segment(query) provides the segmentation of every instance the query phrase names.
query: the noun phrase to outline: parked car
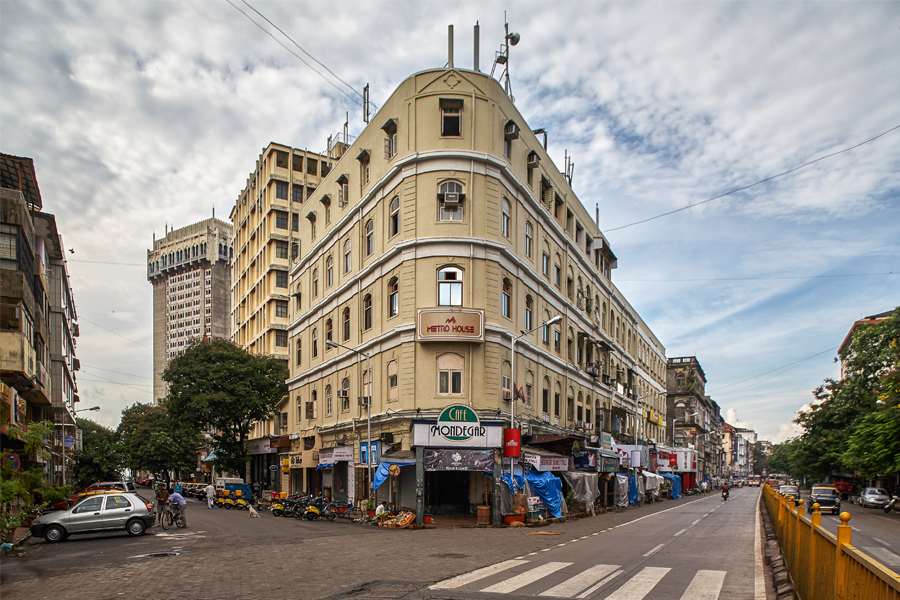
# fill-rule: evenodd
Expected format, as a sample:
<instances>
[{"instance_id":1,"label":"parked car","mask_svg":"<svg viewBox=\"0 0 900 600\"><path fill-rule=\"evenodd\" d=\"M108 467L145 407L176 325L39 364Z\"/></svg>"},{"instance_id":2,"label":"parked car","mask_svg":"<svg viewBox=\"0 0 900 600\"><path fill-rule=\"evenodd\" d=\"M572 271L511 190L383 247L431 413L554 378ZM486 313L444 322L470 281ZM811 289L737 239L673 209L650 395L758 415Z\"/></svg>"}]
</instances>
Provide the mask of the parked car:
<instances>
[{"instance_id":1,"label":"parked car","mask_svg":"<svg viewBox=\"0 0 900 600\"><path fill-rule=\"evenodd\" d=\"M96 491L94 495L86 496L70 508L40 516L35 520L30 528L33 537L42 537L48 542L54 543L62 541L72 534L89 533L123 530L132 536L142 535L148 527L153 527L154 520L153 504L136 494L125 492Z\"/></svg>"},{"instance_id":2,"label":"parked car","mask_svg":"<svg viewBox=\"0 0 900 600\"><path fill-rule=\"evenodd\" d=\"M890 501L890 496L887 491L882 488L866 488L860 496L858 502L860 506L867 507L884 508Z\"/></svg>"},{"instance_id":3,"label":"parked car","mask_svg":"<svg viewBox=\"0 0 900 600\"><path fill-rule=\"evenodd\" d=\"M783 485L779 487L779 492L794 502L797 502L800 498L800 494L799 487L794 485Z\"/></svg>"},{"instance_id":4,"label":"parked car","mask_svg":"<svg viewBox=\"0 0 900 600\"><path fill-rule=\"evenodd\" d=\"M813 504L818 503L820 512L830 511L835 515L839 514L841 501L840 493L834 486L814 486L811 491L809 501L807 505L807 513L813 513Z\"/></svg>"}]
</instances>

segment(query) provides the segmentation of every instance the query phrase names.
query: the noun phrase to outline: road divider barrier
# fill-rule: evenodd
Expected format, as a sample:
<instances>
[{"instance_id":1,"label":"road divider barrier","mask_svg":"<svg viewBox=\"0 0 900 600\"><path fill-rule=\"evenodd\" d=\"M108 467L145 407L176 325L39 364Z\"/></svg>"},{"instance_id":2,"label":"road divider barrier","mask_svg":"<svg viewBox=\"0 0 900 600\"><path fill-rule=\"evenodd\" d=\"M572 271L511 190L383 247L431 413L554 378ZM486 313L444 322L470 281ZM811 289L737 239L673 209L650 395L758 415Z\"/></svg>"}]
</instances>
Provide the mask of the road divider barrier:
<instances>
[{"instance_id":1,"label":"road divider barrier","mask_svg":"<svg viewBox=\"0 0 900 600\"><path fill-rule=\"evenodd\" d=\"M851 528L848 524L851 516L848 512L841 513L837 536L831 533L821 526L821 515L818 504L813 504L813 511L808 518L804 513L804 500L795 502L766 485L763 488L763 498L774 527L787 569L793 581L796 597L800 600L900 600L900 575L851 545Z\"/></svg>"}]
</instances>

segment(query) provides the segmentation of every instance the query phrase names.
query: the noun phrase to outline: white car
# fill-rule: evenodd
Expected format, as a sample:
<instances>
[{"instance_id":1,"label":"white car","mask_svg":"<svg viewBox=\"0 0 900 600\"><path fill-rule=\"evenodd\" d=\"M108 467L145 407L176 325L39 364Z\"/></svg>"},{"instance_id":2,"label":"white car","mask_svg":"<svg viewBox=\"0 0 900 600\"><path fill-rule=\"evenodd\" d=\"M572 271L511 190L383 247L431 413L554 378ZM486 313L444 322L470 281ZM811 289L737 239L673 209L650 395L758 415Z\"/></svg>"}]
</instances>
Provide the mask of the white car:
<instances>
[{"instance_id":1,"label":"white car","mask_svg":"<svg viewBox=\"0 0 900 600\"><path fill-rule=\"evenodd\" d=\"M887 505L890 500L890 495L882 488L866 488L859 498L857 503L864 507L869 507L882 508Z\"/></svg>"}]
</instances>

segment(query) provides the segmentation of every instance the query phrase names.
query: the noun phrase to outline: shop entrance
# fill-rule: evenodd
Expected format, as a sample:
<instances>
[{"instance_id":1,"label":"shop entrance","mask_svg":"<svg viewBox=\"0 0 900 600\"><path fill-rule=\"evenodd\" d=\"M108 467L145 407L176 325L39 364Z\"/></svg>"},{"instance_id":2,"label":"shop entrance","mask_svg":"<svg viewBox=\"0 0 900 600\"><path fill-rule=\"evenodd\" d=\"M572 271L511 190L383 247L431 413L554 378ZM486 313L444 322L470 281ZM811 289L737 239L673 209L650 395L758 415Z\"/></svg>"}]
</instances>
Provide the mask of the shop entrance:
<instances>
[{"instance_id":1,"label":"shop entrance","mask_svg":"<svg viewBox=\"0 0 900 600\"><path fill-rule=\"evenodd\" d=\"M431 514L437 515L442 514L446 515L453 514L470 514L470 504L469 493L470 473L465 471L426 471L425 476L425 501L429 508Z\"/></svg>"}]
</instances>

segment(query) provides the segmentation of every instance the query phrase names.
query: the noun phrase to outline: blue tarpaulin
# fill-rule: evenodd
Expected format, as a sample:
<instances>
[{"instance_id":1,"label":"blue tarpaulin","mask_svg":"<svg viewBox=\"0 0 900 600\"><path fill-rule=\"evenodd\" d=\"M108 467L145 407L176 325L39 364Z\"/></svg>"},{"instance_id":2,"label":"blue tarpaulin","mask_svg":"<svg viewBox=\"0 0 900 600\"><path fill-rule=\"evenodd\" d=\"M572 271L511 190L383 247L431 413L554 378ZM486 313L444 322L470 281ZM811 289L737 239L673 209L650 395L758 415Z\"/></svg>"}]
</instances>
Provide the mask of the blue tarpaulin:
<instances>
[{"instance_id":1,"label":"blue tarpaulin","mask_svg":"<svg viewBox=\"0 0 900 600\"><path fill-rule=\"evenodd\" d=\"M316 470L319 470L325 468L331 468L333 467L333 463L327 464L320 463L316 468Z\"/></svg>"},{"instance_id":2,"label":"blue tarpaulin","mask_svg":"<svg viewBox=\"0 0 900 600\"><path fill-rule=\"evenodd\" d=\"M550 472L539 472L531 471L523 478L517 475L515 480L517 489L521 490L524 486L525 479L534 493L541 499L542 503L546 506L548 511L553 517L560 518L562 515L561 511L562 493L561 494L562 484L561 480ZM502 480L512 492L512 482L508 473L502 473Z\"/></svg>"},{"instance_id":3,"label":"blue tarpaulin","mask_svg":"<svg viewBox=\"0 0 900 600\"><path fill-rule=\"evenodd\" d=\"M670 497L673 499L677 499L683 496L682 491L681 478L673 475L669 473L662 473L661 475L668 480L672 484Z\"/></svg>"},{"instance_id":4,"label":"blue tarpaulin","mask_svg":"<svg viewBox=\"0 0 900 600\"><path fill-rule=\"evenodd\" d=\"M631 473L628 474L629 484L629 504L633 504L637 501L639 493L634 475Z\"/></svg>"},{"instance_id":5,"label":"blue tarpaulin","mask_svg":"<svg viewBox=\"0 0 900 600\"><path fill-rule=\"evenodd\" d=\"M415 466L415 462L411 464L407 463L401 463L381 462L378 467L373 476L373 489L376 490L390 477L389 469L391 465L396 464L400 467Z\"/></svg>"}]
</instances>

